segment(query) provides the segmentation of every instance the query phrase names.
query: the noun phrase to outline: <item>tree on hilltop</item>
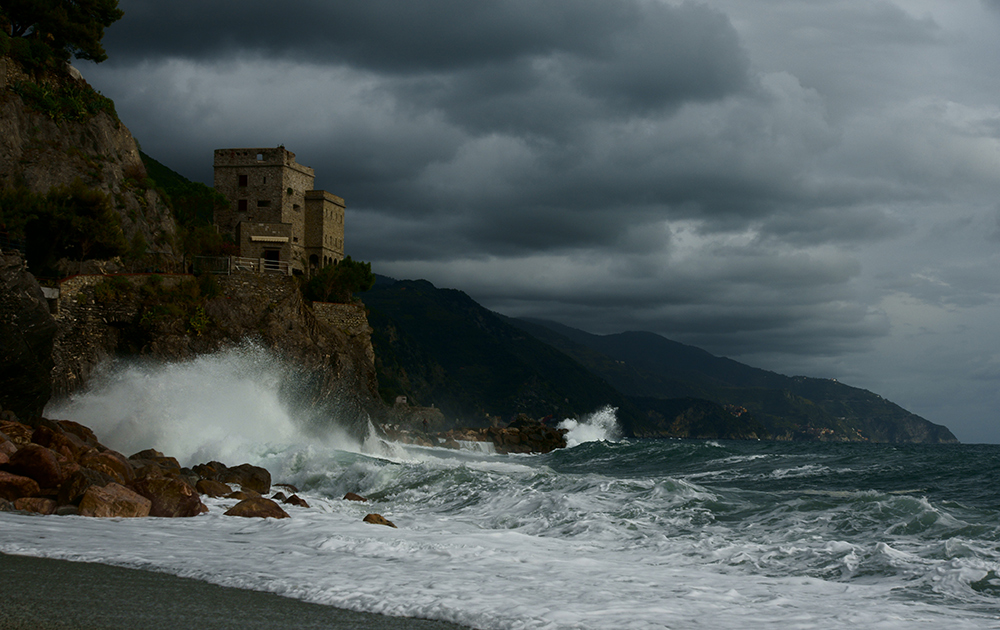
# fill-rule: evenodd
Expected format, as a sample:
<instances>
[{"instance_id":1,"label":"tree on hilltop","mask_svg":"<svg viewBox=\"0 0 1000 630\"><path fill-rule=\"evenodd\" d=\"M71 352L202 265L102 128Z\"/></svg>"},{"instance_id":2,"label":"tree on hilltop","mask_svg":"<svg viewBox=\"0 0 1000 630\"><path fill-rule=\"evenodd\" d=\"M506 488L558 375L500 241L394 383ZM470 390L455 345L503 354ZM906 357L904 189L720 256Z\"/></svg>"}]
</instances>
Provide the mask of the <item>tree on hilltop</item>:
<instances>
[{"instance_id":1,"label":"tree on hilltop","mask_svg":"<svg viewBox=\"0 0 1000 630\"><path fill-rule=\"evenodd\" d=\"M108 58L101 43L105 29L125 15L118 7L118 0L3 0L0 10L0 27L5 35L15 41L22 40L32 48L35 58L42 47L47 48L53 58L68 62L71 56L100 63Z\"/></svg>"}]
</instances>

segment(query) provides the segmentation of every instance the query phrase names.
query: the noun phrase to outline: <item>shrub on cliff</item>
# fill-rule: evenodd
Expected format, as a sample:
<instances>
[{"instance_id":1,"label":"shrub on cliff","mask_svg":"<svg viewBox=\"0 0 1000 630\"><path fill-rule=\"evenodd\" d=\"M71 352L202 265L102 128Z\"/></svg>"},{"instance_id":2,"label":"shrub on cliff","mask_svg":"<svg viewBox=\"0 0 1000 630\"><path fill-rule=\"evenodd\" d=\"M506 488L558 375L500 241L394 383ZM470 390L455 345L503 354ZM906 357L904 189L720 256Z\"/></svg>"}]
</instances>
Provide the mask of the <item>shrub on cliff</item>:
<instances>
[{"instance_id":1,"label":"shrub on cliff","mask_svg":"<svg viewBox=\"0 0 1000 630\"><path fill-rule=\"evenodd\" d=\"M61 258L66 257L82 261L93 258L105 259L126 254L128 245L121 228L119 218L112 209L109 198L100 191L88 188L78 177L70 186L55 187L45 195L32 193L25 188L13 188L0 190L0 224L4 224L12 238L26 238L26 254L29 264L35 272L44 274L54 271L55 263Z\"/></svg>"},{"instance_id":2,"label":"shrub on cliff","mask_svg":"<svg viewBox=\"0 0 1000 630\"><path fill-rule=\"evenodd\" d=\"M350 303L355 293L367 291L374 285L375 279L374 275L371 271L371 264L367 262L353 261L349 255L341 261L325 267L317 271L306 283L303 288L305 298L312 301Z\"/></svg>"}]
</instances>

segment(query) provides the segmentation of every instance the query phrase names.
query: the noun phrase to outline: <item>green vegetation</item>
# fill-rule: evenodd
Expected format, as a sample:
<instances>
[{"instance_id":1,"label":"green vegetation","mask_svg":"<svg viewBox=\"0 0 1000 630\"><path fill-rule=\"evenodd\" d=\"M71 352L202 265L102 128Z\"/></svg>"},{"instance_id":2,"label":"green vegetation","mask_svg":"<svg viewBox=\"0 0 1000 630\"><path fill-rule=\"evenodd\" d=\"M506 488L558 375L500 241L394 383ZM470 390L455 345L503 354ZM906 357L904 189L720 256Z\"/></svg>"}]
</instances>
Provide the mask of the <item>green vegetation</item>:
<instances>
[{"instance_id":1,"label":"green vegetation","mask_svg":"<svg viewBox=\"0 0 1000 630\"><path fill-rule=\"evenodd\" d=\"M20 81L13 86L13 91L20 96L28 108L44 114L54 121L83 121L101 112L107 112L114 120L118 120L113 101L87 85L74 82L68 82L55 86L27 81Z\"/></svg>"},{"instance_id":2,"label":"green vegetation","mask_svg":"<svg viewBox=\"0 0 1000 630\"><path fill-rule=\"evenodd\" d=\"M200 183L191 181L160 163L144 153L140 152L145 169L142 180L149 179L147 187L155 187L165 201L172 210L177 224L179 240L184 254L188 256L206 255L211 256L221 256L236 255L238 251L236 244L219 234L214 227L214 214L228 207L229 201L212 188Z\"/></svg>"},{"instance_id":3,"label":"green vegetation","mask_svg":"<svg viewBox=\"0 0 1000 630\"><path fill-rule=\"evenodd\" d=\"M325 267L317 271L303 286L303 295L310 301L350 303L355 293L367 291L374 285L375 279L370 263L352 260L349 255L341 261Z\"/></svg>"},{"instance_id":4,"label":"green vegetation","mask_svg":"<svg viewBox=\"0 0 1000 630\"><path fill-rule=\"evenodd\" d=\"M82 261L91 258L105 259L128 254L129 247L121 228L119 219L111 207L110 199L100 191L88 188L78 177L71 185L53 188L47 195L34 194L22 187L0 189L0 226L4 226L12 238L26 240L28 264L40 275L55 275L55 263L64 257Z\"/></svg>"},{"instance_id":5,"label":"green vegetation","mask_svg":"<svg viewBox=\"0 0 1000 630\"><path fill-rule=\"evenodd\" d=\"M40 66L54 67L69 60L71 56L100 63L108 58L101 43L105 29L123 16L116 0L5 0L0 7L0 29L9 39L10 52L23 63L36 69Z\"/></svg>"}]
</instances>

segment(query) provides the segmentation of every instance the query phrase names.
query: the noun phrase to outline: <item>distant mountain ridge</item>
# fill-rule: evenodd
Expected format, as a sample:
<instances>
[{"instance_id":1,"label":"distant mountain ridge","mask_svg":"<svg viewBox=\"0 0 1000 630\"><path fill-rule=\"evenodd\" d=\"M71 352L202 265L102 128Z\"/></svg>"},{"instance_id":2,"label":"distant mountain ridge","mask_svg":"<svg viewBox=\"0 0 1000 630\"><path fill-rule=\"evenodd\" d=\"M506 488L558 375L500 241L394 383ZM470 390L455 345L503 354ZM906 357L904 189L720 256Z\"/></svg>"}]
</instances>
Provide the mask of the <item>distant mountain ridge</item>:
<instances>
[{"instance_id":1,"label":"distant mountain ridge","mask_svg":"<svg viewBox=\"0 0 1000 630\"><path fill-rule=\"evenodd\" d=\"M383 399L391 404L396 396L407 396L411 403L438 407L453 423L474 426L524 413L534 416L570 417L592 412L606 405L617 407L619 421L628 436L896 442L957 442L947 428L932 423L872 393L829 380L787 376L751 367L644 331L598 336L553 322L509 318L487 310L462 291L438 288L426 281L397 281L380 276L374 288L362 296L370 311L380 390Z\"/></svg>"},{"instance_id":2,"label":"distant mountain ridge","mask_svg":"<svg viewBox=\"0 0 1000 630\"><path fill-rule=\"evenodd\" d=\"M534 319L523 319L510 322L569 355L637 403L642 399L702 398L719 404L744 408L777 439L809 439L860 440L880 442L923 442L950 443L958 441L946 427L932 423L871 392L832 380L799 376L791 377L745 365L731 359L715 356L701 349L672 341L654 333L633 331L609 335L595 335L554 322Z\"/></svg>"}]
</instances>

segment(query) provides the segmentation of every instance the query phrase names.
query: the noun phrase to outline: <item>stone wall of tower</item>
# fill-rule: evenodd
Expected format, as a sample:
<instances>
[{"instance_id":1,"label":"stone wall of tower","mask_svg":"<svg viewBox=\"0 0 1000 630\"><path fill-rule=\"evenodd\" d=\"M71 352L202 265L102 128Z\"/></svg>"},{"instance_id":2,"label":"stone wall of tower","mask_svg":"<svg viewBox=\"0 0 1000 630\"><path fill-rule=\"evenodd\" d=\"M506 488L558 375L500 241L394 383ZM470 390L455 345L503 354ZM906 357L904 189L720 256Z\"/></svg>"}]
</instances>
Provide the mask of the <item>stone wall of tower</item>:
<instances>
[{"instance_id":1,"label":"stone wall of tower","mask_svg":"<svg viewBox=\"0 0 1000 630\"><path fill-rule=\"evenodd\" d=\"M344 226L345 204L343 199L322 190L313 190L306 193L306 255L309 269L317 269L344 258Z\"/></svg>"},{"instance_id":2,"label":"stone wall of tower","mask_svg":"<svg viewBox=\"0 0 1000 630\"><path fill-rule=\"evenodd\" d=\"M217 213L216 224L222 233L235 237L236 226L243 220L258 223L291 223L293 234L302 234L304 229L305 192L313 188L314 169L297 164L293 153L281 147L269 148L220 149L215 151L214 170L214 186L216 191L226 196L230 202L228 212Z\"/></svg>"}]
</instances>

